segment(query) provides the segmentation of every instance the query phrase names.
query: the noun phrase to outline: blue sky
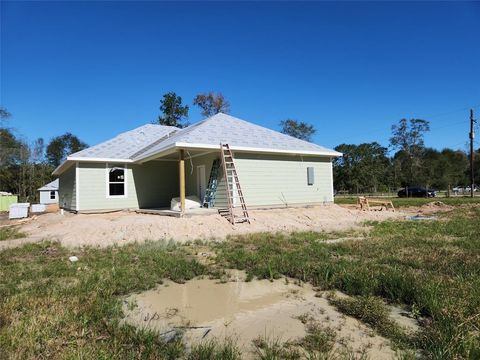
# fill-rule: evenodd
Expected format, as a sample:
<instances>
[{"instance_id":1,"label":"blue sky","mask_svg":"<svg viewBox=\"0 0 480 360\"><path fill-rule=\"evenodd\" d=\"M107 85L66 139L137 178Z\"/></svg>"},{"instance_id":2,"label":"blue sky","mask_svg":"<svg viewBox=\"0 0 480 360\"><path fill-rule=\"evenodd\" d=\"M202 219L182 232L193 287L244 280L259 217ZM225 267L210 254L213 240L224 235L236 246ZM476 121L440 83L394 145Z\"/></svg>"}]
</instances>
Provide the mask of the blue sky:
<instances>
[{"instance_id":1,"label":"blue sky","mask_svg":"<svg viewBox=\"0 0 480 360\"><path fill-rule=\"evenodd\" d=\"M379 142L387 146L391 125L403 117L430 119L432 130L426 138L427 146L465 148L468 131L468 108L475 106L480 119L480 3L455 2L305 2L174 3L170 2L1 2L1 103L14 115L9 124L30 140L41 137L46 139L70 131L92 145L158 118L160 99L164 93L175 90L189 105L197 92L222 91L231 103L232 115L276 130L281 119L293 118L314 124L318 131L314 138L316 143L330 147L343 143ZM200 112L191 105L189 122L201 120Z\"/></svg>"}]
</instances>

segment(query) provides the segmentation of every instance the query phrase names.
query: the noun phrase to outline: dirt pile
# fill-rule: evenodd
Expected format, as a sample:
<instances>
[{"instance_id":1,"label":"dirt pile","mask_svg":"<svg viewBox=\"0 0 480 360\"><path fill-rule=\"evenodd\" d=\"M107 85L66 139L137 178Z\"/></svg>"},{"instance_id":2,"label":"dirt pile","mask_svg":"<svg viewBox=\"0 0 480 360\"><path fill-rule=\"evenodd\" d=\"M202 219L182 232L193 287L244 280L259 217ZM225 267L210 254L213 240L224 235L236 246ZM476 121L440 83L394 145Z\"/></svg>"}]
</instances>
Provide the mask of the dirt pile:
<instances>
[{"instance_id":1,"label":"dirt pile","mask_svg":"<svg viewBox=\"0 0 480 360\"><path fill-rule=\"evenodd\" d=\"M440 212L446 212L450 211L454 209L455 208L451 206L444 203L440 201L434 201L423 205L418 209L418 213L426 214Z\"/></svg>"},{"instance_id":2,"label":"dirt pile","mask_svg":"<svg viewBox=\"0 0 480 360\"><path fill-rule=\"evenodd\" d=\"M334 204L304 208L292 208L261 210L250 210L251 224L244 223L233 226L225 219L217 214L193 216L188 218L177 218L157 215L139 214L127 211L103 214L74 214L66 213L62 215L58 213L41 215L36 220L29 222L21 227L22 231L28 234L28 238L1 242L0 247L15 246L10 243L34 242L44 239L57 240L66 246L105 246L150 240L171 240L182 242L199 239L204 240L223 240L229 235L233 235L260 232L323 231L341 231L360 227L365 220L384 220L390 218L400 218L404 215L399 212L369 212L343 208Z\"/></svg>"}]
</instances>

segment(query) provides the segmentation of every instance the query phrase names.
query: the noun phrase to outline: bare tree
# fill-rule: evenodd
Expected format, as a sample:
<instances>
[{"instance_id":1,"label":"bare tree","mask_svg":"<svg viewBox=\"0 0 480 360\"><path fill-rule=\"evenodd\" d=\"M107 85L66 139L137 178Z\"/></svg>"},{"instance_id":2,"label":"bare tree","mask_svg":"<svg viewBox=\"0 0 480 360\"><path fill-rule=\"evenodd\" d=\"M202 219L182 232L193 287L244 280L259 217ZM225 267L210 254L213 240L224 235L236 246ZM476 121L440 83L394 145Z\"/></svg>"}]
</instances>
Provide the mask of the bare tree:
<instances>
[{"instance_id":1,"label":"bare tree","mask_svg":"<svg viewBox=\"0 0 480 360\"><path fill-rule=\"evenodd\" d=\"M424 143L424 134L430 130L429 123L428 121L420 119L401 119L398 124L392 126L392 136L390 139L390 143L391 147L399 151L395 154L394 161L399 164L404 178L404 183L407 185L415 185L419 180L425 148Z\"/></svg>"},{"instance_id":2,"label":"bare tree","mask_svg":"<svg viewBox=\"0 0 480 360\"><path fill-rule=\"evenodd\" d=\"M210 92L205 94L199 94L194 98L193 103L194 105L199 106L202 110L202 115L206 117L212 116L218 113L223 113L228 114L230 111L230 104L221 93L216 93Z\"/></svg>"}]
</instances>

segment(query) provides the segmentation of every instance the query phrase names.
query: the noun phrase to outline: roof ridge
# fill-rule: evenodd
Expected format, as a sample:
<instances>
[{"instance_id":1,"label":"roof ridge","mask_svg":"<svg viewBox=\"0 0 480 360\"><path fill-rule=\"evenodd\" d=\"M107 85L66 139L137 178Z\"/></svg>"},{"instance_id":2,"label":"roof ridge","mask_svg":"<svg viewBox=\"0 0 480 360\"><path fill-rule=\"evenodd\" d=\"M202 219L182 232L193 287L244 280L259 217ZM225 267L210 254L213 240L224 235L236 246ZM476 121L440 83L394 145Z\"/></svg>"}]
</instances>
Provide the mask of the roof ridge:
<instances>
[{"instance_id":1,"label":"roof ridge","mask_svg":"<svg viewBox=\"0 0 480 360\"><path fill-rule=\"evenodd\" d=\"M178 129L180 130L173 130L172 132L168 133L162 137L158 139L152 143L149 144L143 148L139 150L130 156L129 158L132 159L140 155L148 150L154 146L161 143L162 142L167 139L181 131L183 129Z\"/></svg>"},{"instance_id":2,"label":"roof ridge","mask_svg":"<svg viewBox=\"0 0 480 360\"><path fill-rule=\"evenodd\" d=\"M173 126L164 126L178 129L173 131L158 139L152 143L146 146L130 156L131 157L128 158L133 159L139 156L147 151L153 147L160 144L162 142L174 136L177 136L182 135L191 131L192 131L200 125L213 117L213 116L210 117L202 120L188 126L184 128L180 128ZM158 125L156 124L151 124L154 125Z\"/></svg>"},{"instance_id":3,"label":"roof ridge","mask_svg":"<svg viewBox=\"0 0 480 360\"><path fill-rule=\"evenodd\" d=\"M164 141L173 137L178 137L182 135L187 134L192 131L193 131L203 124L210 120L218 114L213 115L207 118L190 125L184 128L182 128L176 131L171 132L149 145L135 153L131 155L130 159L134 159L142 154L146 152L155 146L160 144Z\"/></svg>"},{"instance_id":4,"label":"roof ridge","mask_svg":"<svg viewBox=\"0 0 480 360\"><path fill-rule=\"evenodd\" d=\"M228 114L218 113L159 140L159 141L133 156L132 160L143 160L177 145L177 143L187 147L191 144L196 146L205 145L212 146L222 142L227 142L234 147L241 147L262 150L275 150L293 153L298 152L311 152L314 154L338 156L338 152L312 142L305 141L269 128L244 120Z\"/></svg>"}]
</instances>

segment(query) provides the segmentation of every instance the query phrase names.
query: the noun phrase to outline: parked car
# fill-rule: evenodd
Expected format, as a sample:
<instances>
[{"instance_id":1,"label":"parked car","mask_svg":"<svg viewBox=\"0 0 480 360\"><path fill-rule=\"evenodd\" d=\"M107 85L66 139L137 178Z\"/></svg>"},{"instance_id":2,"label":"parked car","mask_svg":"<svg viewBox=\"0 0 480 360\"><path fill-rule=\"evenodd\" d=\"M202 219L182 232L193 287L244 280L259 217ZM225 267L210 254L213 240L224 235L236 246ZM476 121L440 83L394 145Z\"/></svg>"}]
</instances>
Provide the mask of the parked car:
<instances>
[{"instance_id":1,"label":"parked car","mask_svg":"<svg viewBox=\"0 0 480 360\"><path fill-rule=\"evenodd\" d=\"M436 191L432 189L428 189L421 187L407 187L409 188L404 188L399 191L397 195L399 196L397 197L435 197L436 195Z\"/></svg>"},{"instance_id":2,"label":"parked car","mask_svg":"<svg viewBox=\"0 0 480 360\"><path fill-rule=\"evenodd\" d=\"M471 187L469 186L465 187L457 186L453 188L452 187L452 191L456 194L462 193L463 194L470 193L470 191ZM477 185L475 185L473 189L474 193L475 192L479 191L479 189Z\"/></svg>"}]
</instances>

